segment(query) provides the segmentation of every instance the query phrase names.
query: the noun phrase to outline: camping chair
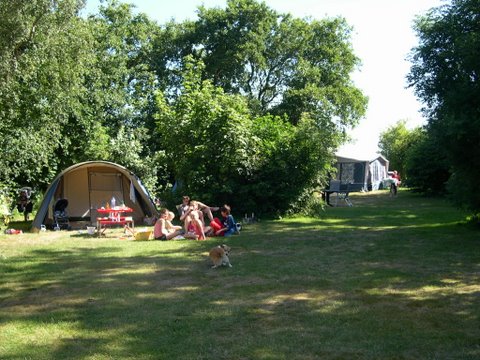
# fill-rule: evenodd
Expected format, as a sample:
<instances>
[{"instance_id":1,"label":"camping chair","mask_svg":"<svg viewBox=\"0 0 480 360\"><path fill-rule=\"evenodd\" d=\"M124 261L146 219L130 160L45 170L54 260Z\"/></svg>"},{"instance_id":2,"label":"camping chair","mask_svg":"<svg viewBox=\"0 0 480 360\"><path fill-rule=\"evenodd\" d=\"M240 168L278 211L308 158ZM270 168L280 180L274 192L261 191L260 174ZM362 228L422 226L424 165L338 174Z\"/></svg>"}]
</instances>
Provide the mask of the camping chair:
<instances>
[{"instance_id":1,"label":"camping chair","mask_svg":"<svg viewBox=\"0 0 480 360\"><path fill-rule=\"evenodd\" d=\"M346 187L346 191L344 192L340 192L339 194L340 198L344 200L347 205L347 206L352 207L353 205L351 201L350 200L349 195L351 184L347 184Z\"/></svg>"},{"instance_id":2,"label":"camping chair","mask_svg":"<svg viewBox=\"0 0 480 360\"><path fill-rule=\"evenodd\" d=\"M346 189L342 189L342 185L340 180L331 180L329 189L327 189L327 192L332 193L336 193L335 207L336 206L338 206L338 201L339 199L345 201L345 202L348 206L352 206L352 204L348 196L349 193L348 188L348 184L346 185Z\"/></svg>"},{"instance_id":3,"label":"camping chair","mask_svg":"<svg viewBox=\"0 0 480 360\"><path fill-rule=\"evenodd\" d=\"M53 209L54 225L54 229L56 230L60 230L64 229L66 230L70 230L70 227L68 215L66 209L68 206L68 200L66 199L58 199L55 204Z\"/></svg>"}]
</instances>

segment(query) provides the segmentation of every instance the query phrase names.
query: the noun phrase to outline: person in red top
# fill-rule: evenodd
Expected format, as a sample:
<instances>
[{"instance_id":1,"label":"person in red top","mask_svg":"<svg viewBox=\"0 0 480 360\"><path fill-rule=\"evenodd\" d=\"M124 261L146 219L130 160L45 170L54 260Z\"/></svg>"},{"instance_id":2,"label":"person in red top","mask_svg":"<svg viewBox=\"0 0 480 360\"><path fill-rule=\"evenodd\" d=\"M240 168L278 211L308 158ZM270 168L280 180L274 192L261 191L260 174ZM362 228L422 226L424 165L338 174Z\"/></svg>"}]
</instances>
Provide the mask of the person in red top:
<instances>
[{"instance_id":1,"label":"person in red top","mask_svg":"<svg viewBox=\"0 0 480 360\"><path fill-rule=\"evenodd\" d=\"M401 181L399 173L395 170L394 169L392 176L391 176L394 181L393 181L391 185L390 192L393 196L396 196L397 194L398 187L401 183Z\"/></svg>"}]
</instances>

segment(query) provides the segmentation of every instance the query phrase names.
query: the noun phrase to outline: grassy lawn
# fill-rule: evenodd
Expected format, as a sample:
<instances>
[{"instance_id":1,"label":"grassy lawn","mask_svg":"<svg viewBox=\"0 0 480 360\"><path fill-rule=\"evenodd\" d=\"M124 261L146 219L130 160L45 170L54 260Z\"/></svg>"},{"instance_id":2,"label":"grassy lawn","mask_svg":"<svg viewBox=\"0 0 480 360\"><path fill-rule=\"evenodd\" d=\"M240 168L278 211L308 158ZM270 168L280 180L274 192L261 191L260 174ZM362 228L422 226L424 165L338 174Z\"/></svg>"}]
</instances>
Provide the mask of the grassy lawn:
<instances>
[{"instance_id":1,"label":"grassy lawn","mask_svg":"<svg viewBox=\"0 0 480 360\"><path fill-rule=\"evenodd\" d=\"M466 215L454 209L441 199L427 199L402 190L396 198L391 198L384 192L352 196L354 207L327 208L323 219L297 218L262 222L245 226L241 235L225 239L232 248L231 260L233 268L210 269L207 253L210 248L221 243L221 238L202 241L132 241L110 232L106 238L91 238L83 232L53 232L17 235L0 235L0 359L364 359L479 359L480 353L480 232L461 223Z\"/></svg>"}]
</instances>

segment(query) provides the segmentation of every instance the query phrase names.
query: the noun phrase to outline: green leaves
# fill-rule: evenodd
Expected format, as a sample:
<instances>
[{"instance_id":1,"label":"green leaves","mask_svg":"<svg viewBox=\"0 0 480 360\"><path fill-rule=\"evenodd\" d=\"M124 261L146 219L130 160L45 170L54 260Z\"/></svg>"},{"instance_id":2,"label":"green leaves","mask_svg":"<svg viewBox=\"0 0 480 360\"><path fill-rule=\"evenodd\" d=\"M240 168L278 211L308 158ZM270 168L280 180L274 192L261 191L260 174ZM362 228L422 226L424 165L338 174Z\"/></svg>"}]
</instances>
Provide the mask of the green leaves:
<instances>
[{"instance_id":1,"label":"green leaves","mask_svg":"<svg viewBox=\"0 0 480 360\"><path fill-rule=\"evenodd\" d=\"M239 211L249 211L254 206L259 211L270 213L274 212L283 213L297 204L302 194L318 185L319 176L326 176L327 167L331 160L332 143L314 119L304 116L297 127L284 119L270 115L258 117L251 114L244 98L238 95L226 94L221 88L213 86L210 81L202 81L198 73L191 69L202 69L202 65L189 58L184 73L184 84L182 94L172 102L168 102L163 94L158 95L157 129L160 142L168 160L168 165L175 176L175 180L183 185L182 192L209 202L220 204L227 202Z\"/></svg>"},{"instance_id":2,"label":"green leaves","mask_svg":"<svg viewBox=\"0 0 480 360\"><path fill-rule=\"evenodd\" d=\"M5 35L0 42L0 76L5 85L0 90L0 112L2 136L0 144L5 154L0 161L0 179L44 187L59 170L79 161L101 159L121 162L135 171L144 171L152 180L157 168L150 169L152 155L148 146L148 136L139 134L146 131L152 106L155 83L154 75L143 62L150 38L156 28L144 15L132 16L129 6L112 2L107 5L100 16L87 19L78 18L78 11L84 2L68 0L54 2L38 0L11 7L12 2L2 2L0 6L0 32ZM123 131L137 136L123 156L111 151L111 141L117 140ZM149 181L154 186L157 181Z\"/></svg>"},{"instance_id":3,"label":"green leaves","mask_svg":"<svg viewBox=\"0 0 480 360\"><path fill-rule=\"evenodd\" d=\"M158 73L170 79L177 75L187 54L205 63L204 77L210 79L213 85L221 87L227 93L242 94L248 98L250 108L261 115L270 112L280 116L287 114L290 122L298 124L304 111L309 111L314 117L334 119L345 128L353 127L365 113L366 99L360 91L352 85L350 75L360 61L353 53L350 41L350 28L343 19L339 18L318 21L294 18L287 14L281 14L254 0L228 0L226 9L200 7L197 21L177 25L169 24L155 41L157 57L160 53L164 57L155 65Z\"/></svg>"},{"instance_id":4,"label":"green leaves","mask_svg":"<svg viewBox=\"0 0 480 360\"><path fill-rule=\"evenodd\" d=\"M212 194L212 189L223 188L230 178L246 172L249 166L250 144L250 131L251 121L246 103L242 97L225 94L222 89L213 87L210 82L201 80L198 72L192 70L201 70L201 64L190 61L186 67L184 85L182 93L172 104L168 104L162 93L158 95L158 105L159 111L156 116L160 142L168 157L170 166L176 179L181 180L190 191ZM212 185L212 177L216 178Z\"/></svg>"},{"instance_id":5,"label":"green leaves","mask_svg":"<svg viewBox=\"0 0 480 360\"><path fill-rule=\"evenodd\" d=\"M389 161L389 167L392 171L397 170L401 175L404 180L408 177L406 163L407 151L414 145L416 138L413 131L408 130L406 126L406 120L399 120L396 124L392 125L380 134L379 147L382 153Z\"/></svg>"},{"instance_id":6,"label":"green leaves","mask_svg":"<svg viewBox=\"0 0 480 360\"><path fill-rule=\"evenodd\" d=\"M480 7L478 1L466 0L453 0L451 4L431 10L427 16L417 19L415 26L420 42L419 46L412 50L412 67L408 78L417 95L422 99L425 105L424 112L429 117L428 134L430 143L440 144L452 175L449 183L456 184L449 187L458 203L476 212L480 209L480 196L476 189L480 172L480 150L478 146L480 142L480 91L479 82L480 66L478 60L480 53Z\"/></svg>"},{"instance_id":7,"label":"green leaves","mask_svg":"<svg viewBox=\"0 0 480 360\"><path fill-rule=\"evenodd\" d=\"M151 190L167 189L177 180L191 196L199 195L203 201L228 202L251 208L258 201L263 211L283 211L299 204L299 200L324 177L333 152L344 140L346 130L355 125L365 112L366 98L351 83L350 74L359 63L350 46L350 29L343 19L306 20L279 13L256 0L229 0L225 9L200 7L197 20L159 26L142 14L133 14L131 5L112 0L105 2L98 15L84 19L77 15L84 2L79 0L36 0L28 2L0 2L0 9L0 113L0 145L4 155L0 160L0 182L44 187L59 170L79 161L102 159L120 163L138 174Z\"/></svg>"},{"instance_id":8,"label":"green leaves","mask_svg":"<svg viewBox=\"0 0 480 360\"><path fill-rule=\"evenodd\" d=\"M58 162L55 152L67 144L69 140L61 141L65 126L72 114L78 112L79 78L81 63L81 52L79 44L82 40L82 24L77 21L76 14L82 2L70 0L55 2L41 0L29 2L3 2L0 4L1 32L4 36L0 44L0 77L5 85L0 88L0 112L2 136L0 142L4 155L0 161L0 180L25 184L43 185L49 182Z\"/></svg>"}]
</instances>

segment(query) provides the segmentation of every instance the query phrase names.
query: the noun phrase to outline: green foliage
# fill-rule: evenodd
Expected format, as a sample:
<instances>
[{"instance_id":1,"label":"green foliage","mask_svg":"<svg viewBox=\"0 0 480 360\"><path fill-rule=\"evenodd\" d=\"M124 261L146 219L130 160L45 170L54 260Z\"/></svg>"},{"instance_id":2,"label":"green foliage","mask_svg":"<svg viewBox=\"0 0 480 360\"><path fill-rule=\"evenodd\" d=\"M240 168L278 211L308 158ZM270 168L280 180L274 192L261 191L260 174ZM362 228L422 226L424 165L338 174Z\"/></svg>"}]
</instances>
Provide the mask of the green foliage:
<instances>
[{"instance_id":1,"label":"green foliage","mask_svg":"<svg viewBox=\"0 0 480 360\"><path fill-rule=\"evenodd\" d=\"M326 214L325 210L326 206L324 201L319 194L313 194L309 192L302 203L302 206L289 212L294 216L305 216L313 218L320 218L325 216Z\"/></svg>"},{"instance_id":2,"label":"green foliage","mask_svg":"<svg viewBox=\"0 0 480 360\"><path fill-rule=\"evenodd\" d=\"M378 145L382 153L389 161L389 168L392 170L397 170L405 181L409 176L406 161L408 150L416 143L416 134L420 129L411 130L407 129L405 120L399 120L397 123L389 127L380 134L379 144Z\"/></svg>"},{"instance_id":3,"label":"green foliage","mask_svg":"<svg viewBox=\"0 0 480 360\"><path fill-rule=\"evenodd\" d=\"M207 203L213 201L226 202L236 190L235 181L239 177L247 175L251 170L254 157L250 128L252 123L246 103L242 97L225 94L221 88L215 87L208 81L201 81L201 74L202 64L197 62L191 62L186 65L184 87L181 94L175 102L169 105L162 93L158 95L159 110L157 115L158 135L166 156L168 166L174 175L174 179L183 184L183 191L193 197L199 197Z\"/></svg>"},{"instance_id":4,"label":"green foliage","mask_svg":"<svg viewBox=\"0 0 480 360\"><path fill-rule=\"evenodd\" d=\"M0 77L5 85L0 88L0 130L2 134L0 146L4 155L0 160L0 180L44 188L60 170L74 163L89 160L109 160L129 165L149 177L148 183L155 187L154 148L148 146L149 137L145 133L153 102L154 77L141 60L155 26L143 15L133 16L129 5L121 5L114 1L109 2L100 16L84 20L78 16L78 10L84 5L83 1L64 0L59 2L44 1L22 2L12 9L11 2L2 2L0 6L1 25L0 32L6 36L0 42L0 52L2 56ZM121 157L117 149L112 150L112 143L117 145L121 128L128 133L137 133L133 146L127 146L123 140L121 149L129 149ZM8 19L4 26L3 19Z\"/></svg>"},{"instance_id":5,"label":"green foliage","mask_svg":"<svg viewBox=\"0 0 480 360\"><path fill-rule=\"evenodd\" d=\"M365 114L366 98L352 85L350 74L359 63L352 50L350 42L350 29L345 20L340 18L318 21L294 18L289 15L281 14L254 0L229 0L225 9L200 7L197 21L177 25L169 24L155 41L154 51L156 58L154 66L162 77L169 79L169 93L177 93L179 84L178 75L185 55L191 55L205 64L204 76L212 81L213 85L222 87L225 92L246 95L251 111L262 114L269 112L280 116L287 115L290 122L297 124L305 111L318 119L328 119L328 123L334 123L343 130L355 124Z\"/></svg>"},{"instance_id":6,"label":"green foliage","mask_svg":"<svg viewBox=\"0 0 480 360\"><path fill-rule=\"evenodd\" d=\"M0 90L0 131L3 135L0 139L0 147L4 155L0 161L0 178L4 181L13 181L19 184L43 185L47 183L56 169L58 162L55 152L67 144L62 139L65 133L64 128L72 114L78 111L79 82L81 82L79 71L83 48L82 25L76 16L83 1L64 0L59 2L43 1L21 2L2 2L0 6L1 31L4 37L0 45L0 51L3 55L0 66L2 83Z\"/></svg>"},{"instance_id":7,"label":"green foliage","mask_svg":"<svg viewBox=\"0 0 480 360\"><path fill-rule=\"evenodd\" d=\"M219 201L237 202L247 209L272 213L303 209L311 193L325 178L328 165L335 150L345 139L347 130L356 124L365 113L367 98L351 83L350 74L360 62L353 53L350 42L350 28L341 17L319 21L295 18L272 10L263 3L252 0L229 0L225 9L199 7L198 20L179 24L169 23L157 34L153 47L153 63L164 91L159 102L159 136L178 184L184 187L182 191ZM201 70L195 70L197 76L210 81L201 86L211 94L206 99L190 92L190 74L186 81L183 70L191 67L192 59L202 60ZM212 115L236 131L232 135L210 117L217 105L227 107L230 100L242 106L238 123L233 119ZM228 146L214 135L209 124L214 124L220 135L237 142ZM235 114L239 109L225 111ZM223 154L220 162L218 157L217 152ZM170 135L175 141L165 140Z\"/></svg>"},{"instance_id":8,"label":"green foliage","mask_svg":"<svg viewBox=\"0 0 480 360\"><path fill-rule=\"evenodd\" d=\"M311 192L318 184L321 174L325 177L327 164L331 162L330 147L331 143L318 127L315 121L307 116L296 126L280 118L269 115L255 118L249 112L246 101L238 95L225 94L221 88L213 86L210 81L201 81L202 64L189 59L184 74L184 86L180 96L173 103L167 103L165 95L159 94L158 98L159 110L157 115L158 133L165 152L168 166L175 175L176 183L182 185L181 191L193 198L199 198L208 203L229 203L238 211L253 211L267 213L282 213L299 205L299 201L305 193Z\"/></svg>"},{"instance_id":9,"label":"green foliage","mask_svg":"<svg viewBox=\"0 0 480 360\"><path fill-rule=\"evenodd\" d=\"M97 135L103 131L85 115L91 111L85 107L87 93L82 84L86 70L92 67L91 37L86 24L76 15L82 5L82 1L36 1L22 3L16 10L9 14L11 23L16 24L17 38L11 43L3 44L2 50L7 56L10 66L2 67L5 86L0 89L0 116L2 120L2 137L0 147L5 150L5 155L0 162L1 173L0 178L23 184L44 187L61 168L76 161L83 160L81 155L95 153L99 147Z\"/></svg>"},{"instance_id":10,"label":"green foliage","mask_svg":"<svg viewBox=\"0 0 480 360\"><path fill-rule=\"evenodd\" d=\"M446 185L450 175L448 163L446 159L446 155L444 150L440 144L436 143L426 130L422 129L418 129L415 134L411 143L406 152L405 168L408 175L408 186L428 194L444 194L446 190Z\"/></svg>"},{"instance_id":11,"label":"green foliage","mask_svg":"<svg viewBox=\"0 0 480 360\"><path fill-rule=\"evenodd\" d=\"M256 146L255 157L256 162L255 167L248 178L244 180L243 185L239 190L240 198L245 199L245 211L254 211L258 213L273 213L277 211L283 212L289 203L288 187L292 184L287 177L290 164L291 154L290 156L292 142L295 135L295 129L291 124L280 118L271 116L266 116L255 119L252 129L252 133L255 137L256 141Z\"/></svg>"},{"instance_id":12,"label":"green foliage","mask_svg":"<svg viewBox=\"0 0 480 360\"><path fill-rule=\"evenodd\" d=\"M420 40L419 46L413 50L412 57L413 64L409 77L410 84L414 87L417 94L425 103L425 112L429 118L428 133L434 143L441 144L452 174L449 189L458 204L476 212L480 209L480 195L478 191L478 179L480 175L480 97L479 77L480 71L480 4L475 0L453 0L450 4L434 9L427 16L417 19L415 27Z\"/></svg>"},{"instance_id":13,"label":"green foliage","mask_svg":"<svg viewBox=\"0 0 480 360\"><path fill-rule=\"evenodd\" d=\"M121 127L115 137L110 140L109 146L110 152L108 160L121 164L139 176L146 188L152 192L156 192L158 184L157 173L160 169L165 170L164 160L165 158L164 153L160 151L155 154L150 156L144 155L145 149L143 144L149 141L150 137L145 128L130 129L125 127Z\"/></svg>"},{"instance_id":14,"label":"green foliage","mask_svg":"<svg viewBox=\"0 0 480 360\"><path fill-rule=\"evenodd\" d=\"M300 212L305 208L313 192L320 184L325 182L329 165L333 159L329 149L329 139L316 124L314 120L306 116L296 127L285 121L274 117L268 117L260 121L256 120L254 125L255 133L259 135L258 150L260 162L259 166L252 176L249 182L240 190L244 199L255 199L257 209L267 213L282 214L287 211Z\"/></svg>"},{"instance_id":15,"label":"green foliage","mask_svg":"<svg viewBox=\"0 0 480 360\"><path fill-rule=\"evenodd\" d=\"M90 138L76 143L85 151L76 150L72 152L83 157L74 159L76 161L99 159L112 161L127 167L138 175L149 190L157 191L157 174L162 167L162 152L156 153L155 143L150 135L153 128L152 108L153 104L153 95L156 88L154 73L145 65L145 57L150 45L150 38L157 28L144 14L132 15L132 5L119 3L118 1L109 1L101 9L100 15L87 20L94 44L94 54L92 67L85 73L84 83L88 96L84 100L88 105L85 109L90 112L79 117L91 125Z\"/></svg>"},{"instance_id":16,"label":"green foliage","mask_svg":"<svg viewBox=\"0 0 480 360\"><path fill-rule=\"evenodd\" d=\"M365 113L366 99L350 80L350 74L359 63L351 48L349 27L342 18L318 21L281 14L254 0L229 0L225 9L199 7L198 20L159 26L143 14L133 14L131 5L114 0L104 1L98 15L84 19L77 14L86 2L81 0L35 0L31 1L4 1L0 3L0 131L0 182L18 186L29 185L41 191L63 169L74 163L89 160L108 160L122 164L137 173L152 192L169 191L175 182L181 190L205 201L220 204L227 202L240 209L282 213L288 210L303 209L313 189L325 179L326 168L334 151L345 139L346 133Z\"/></svg>"},{"instance_id":17,"label":"green foliage","mask_svg":"<svg viewBox=\"0 0 480 360\"><path fill-rule=\"evenodd\" d=\"M450 174L445 151L441 145L437 142L433 138L426 129L418 127L411 130L407 129L405 120L401 120L396 123L380 134L379 146L381 152L390 162L389 166L391 170L398 170L402 177L402 183L407 186L428 194L444 194L446 189L446 184Z\"/></svg>"}]
</instances>

